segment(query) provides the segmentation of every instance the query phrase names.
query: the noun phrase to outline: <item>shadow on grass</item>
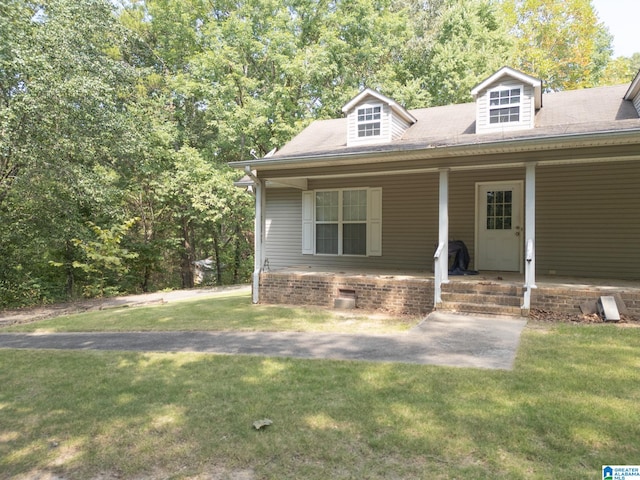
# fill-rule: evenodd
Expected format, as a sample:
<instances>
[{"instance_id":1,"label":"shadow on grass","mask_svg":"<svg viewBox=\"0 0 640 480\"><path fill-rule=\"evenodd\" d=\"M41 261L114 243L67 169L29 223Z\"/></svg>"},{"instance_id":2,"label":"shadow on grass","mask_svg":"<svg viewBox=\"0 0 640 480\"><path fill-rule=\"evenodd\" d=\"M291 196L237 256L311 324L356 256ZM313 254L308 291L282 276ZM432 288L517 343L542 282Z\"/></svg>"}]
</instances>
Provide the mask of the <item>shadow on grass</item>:
<instances>
[{"instance_id":1,"label":"shadow on grass","mask_svg":"<svg viewBox=\"0 0 640 480\"><path fill-rule=\"evenodd\" d=\"M9 479L32 471L51 472L73 479L98 478L107 471L125 478L195 478L221 466L228 471L251 471L254 478L292 479L361 478L597 478L602 464L629 464L640 458L639 370L640 358L636 348L640 332L612 327L552 327L550 334L528 329L523 337L516 370L511 372L394 364L229 357L194 354L150 354L91 352L0 351L1 370L0 377L0 478ZM271 418L273 425L258 431L251 427L253 420Z\"/></svg>"}]
</instances>

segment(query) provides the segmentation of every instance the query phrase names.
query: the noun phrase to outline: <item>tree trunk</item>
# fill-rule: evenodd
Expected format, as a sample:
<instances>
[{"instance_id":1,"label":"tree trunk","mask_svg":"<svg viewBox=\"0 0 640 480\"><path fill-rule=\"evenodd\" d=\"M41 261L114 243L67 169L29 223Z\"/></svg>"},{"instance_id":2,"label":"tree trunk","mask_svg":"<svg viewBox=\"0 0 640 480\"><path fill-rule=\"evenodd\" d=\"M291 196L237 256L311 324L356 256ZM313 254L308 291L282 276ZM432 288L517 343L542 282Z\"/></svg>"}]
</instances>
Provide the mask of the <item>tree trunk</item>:
<instances>
[{"instance_id":1,"label":"tree trunk","mask_svg":"<svg viewBox=\"0 0 640 480\"><path fill-rule=\"evenodd\" d=\"M222 285L222 267L220 257L220 251L219 232L217 228L214 228L213 243L213 247L215 256L216 268L216 285Z\"/></svg>"},{"instance_id":2,"label":"tree trunk","mask_svg":"<svg viewBox=\"0 0 640 480\"><path fill-rule=\"evenodd\" d=\"M149 288L149 283L151 275L151 269L146 264L143 268L143 279L141 283L141 286L142 292L147 293Z\"/></svg>"},{"instance_id":3,"label":"tree trunk","mask_svg":"<svg viewBox=\"0 0 640 480\"><path fill-rule=\"evenodd\" d=\"M242 255L241 246L241 229L239 224L237 224L235 230L234 255L233 284L239 284L239 274L241 266Z\"/></svg>"},{"instance_id":4,"label":"tree trunk","mask_svg":"<svg viewBox=\"0 0 640 480\"><path fill-rule=\"evenodd\" d=\"M182 288L194 288L193 262L195 261L195 248L192 236L192 229L189 221L185 217L182 220L182 233L183 249L181 253L181 272Z\"/></svg>"},{"instance_id":5,"label":"tree trunk","mask_svg":"<svg viewBox=\"0 0 640 480\"><path fill-rule=\"evenodd\" d=\"M65 292L67 297L72 298L74 291L75 281L73 263L73 247L70 241L67 240L65 244L65 263L66 279Z\"/></svg>"}]
</instances>

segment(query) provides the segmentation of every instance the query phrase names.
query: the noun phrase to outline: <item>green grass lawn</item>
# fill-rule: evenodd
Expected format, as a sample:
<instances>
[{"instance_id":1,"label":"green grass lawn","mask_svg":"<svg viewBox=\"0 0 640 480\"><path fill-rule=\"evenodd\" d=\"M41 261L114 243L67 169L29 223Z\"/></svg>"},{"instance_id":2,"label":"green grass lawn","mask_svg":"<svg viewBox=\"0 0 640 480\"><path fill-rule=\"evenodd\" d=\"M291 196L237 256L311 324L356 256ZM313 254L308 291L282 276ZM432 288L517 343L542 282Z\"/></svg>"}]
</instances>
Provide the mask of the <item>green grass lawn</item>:
<instances>
[{"instance_id":1,"label":"green grass lawn","mask_svg":"<svg viewBox=\"0 0 640 480\"><path fill-rule=\"evenodd\" d=\"M108 480L117 479L373 479L600 479L602 464L640 464L640 329L612 325L532 324L525 328L514 371L502 371L399 364L284 359L180 353L174 354L0 350L0 479L51 478ZM259 431L252 428L253 421L269 417L274 424ZM145 310L163 312L158 306Z\"/></svg>"},{"instance_id":2,"label":"green grass lawn","mask_svg":"<svg viewBox=\"0 0 640 480\"><path fill-rule=\"evenodd\" d=\"M252 305L249 292L236 292L213 297L187 300L149 307L116 308L82 313L4 328L2 332L53 332L138 331L315 331L319 332L336 331L347 333L389 333L405 331L418 322L419 317L411 317L380 315L368 315L356 310L349 312L338 312L317 307L284 307L269 305Z\"/></svg>"}]
</instances>

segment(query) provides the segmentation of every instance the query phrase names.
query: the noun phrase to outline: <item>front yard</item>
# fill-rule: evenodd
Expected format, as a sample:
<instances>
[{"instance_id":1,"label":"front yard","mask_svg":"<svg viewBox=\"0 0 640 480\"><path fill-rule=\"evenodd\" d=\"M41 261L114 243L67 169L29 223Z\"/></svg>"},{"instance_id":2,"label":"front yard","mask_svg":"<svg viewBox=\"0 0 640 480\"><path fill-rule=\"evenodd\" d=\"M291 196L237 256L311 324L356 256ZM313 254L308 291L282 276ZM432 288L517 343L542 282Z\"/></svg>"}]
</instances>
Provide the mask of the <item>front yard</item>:
<instances>
[{"instance_id":1,"label":"front yard","mask_svg":"<svg viewBox=\"0 0 640 480\"><path fill-rule=\"evenodd\" d=\"M640 329L613 325L583 325L531 322L524 331L514 371L501 371L398 364L280 359L181 353L169 354L0 350L0 479L191 479L290 479L557 478L570 479L599 478L602 464L638 464L640 460ZM391 319L345 318L333 320L328 317L305 321L305 309L251 307L247 296L235 296L53 319L15 328L36 330L129 329L347 329L395 328ZM273 425L255 431L252 422L268 417ZM235 318L224 317L232 310Z\"/></svg>"}]
</instances>

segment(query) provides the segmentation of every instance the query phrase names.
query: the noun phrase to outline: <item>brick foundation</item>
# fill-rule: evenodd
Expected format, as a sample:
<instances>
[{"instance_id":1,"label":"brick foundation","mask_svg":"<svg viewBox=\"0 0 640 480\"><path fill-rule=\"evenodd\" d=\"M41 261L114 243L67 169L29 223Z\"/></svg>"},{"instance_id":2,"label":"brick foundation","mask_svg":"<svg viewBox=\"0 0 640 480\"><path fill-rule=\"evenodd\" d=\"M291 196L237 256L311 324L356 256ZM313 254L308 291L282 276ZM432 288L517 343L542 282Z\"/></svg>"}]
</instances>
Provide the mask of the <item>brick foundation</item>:
<instances>
[{"instance_id":1,"label":"brick foundation","mask_svg":"<svg viewBox=\"0 0 640 480\"><path fill-rule=\"evenodd\" d=\"M577 286L564 286L549 284L551 285L538 285L537 289L532 290L531 303L532 308L571 314L580 313L580 305L586 302L594 302L601 296L619 296L623 301L630 315L640 319L640 288L620 287Z\"/></svg>"},{"instance_id":2,"label":"brick foundation","mask_svg":"<svg viewBox=\"0 0 640 480\"><path fill-rule=\"evenodd\" d=\"M325 273L265 272L260 276L260 302L266 304L316 305L333 308L335 299L340 297L340 290L352 290L355 294L356 308L420 315L426 314L433 310L434 290L434 278L424 278L395 275L345 275ZM573 314L580 313L580 305L585 302L593 302L603 295L619 295L625 303L629 315L640 319L640 288L624 287L606 287L539 283L537 289L532 290L531 308Z\"/></svg>"},{"instance_id":3,"label":"brick foundation","mask_svg":"<svg viewBox=\"0 0 640 480\"><path fill-rule=\"evenodd\" d=\"M260 302L267 304L280 304L311 305L333 307L340 290L351 290L355 292L356 308L371 310L383 310L398 313L425 314L433 310L433 279L409 278L404 277L356 275L343 276L327 273L262 273L260 279Z\"/></svg>"}]
</instances>

